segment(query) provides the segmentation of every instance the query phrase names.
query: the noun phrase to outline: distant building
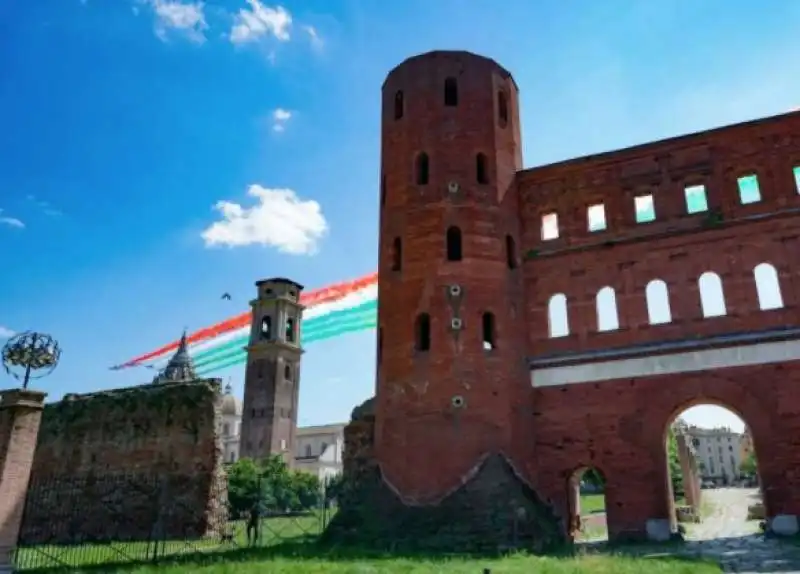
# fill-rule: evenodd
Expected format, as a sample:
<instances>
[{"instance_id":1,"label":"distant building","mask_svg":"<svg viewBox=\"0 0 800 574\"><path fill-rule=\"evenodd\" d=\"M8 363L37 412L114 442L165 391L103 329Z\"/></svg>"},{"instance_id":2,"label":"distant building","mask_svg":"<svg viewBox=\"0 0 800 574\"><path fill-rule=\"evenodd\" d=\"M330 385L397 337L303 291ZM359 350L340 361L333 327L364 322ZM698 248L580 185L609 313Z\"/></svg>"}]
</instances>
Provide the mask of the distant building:
<instances>
[{"instance_id":1,"label":"distant building","mask_svg":"<svg viewBox=\"0 0 800 574\"><path fill-rule=\"evenodd\" d=\"M324 481L330 477L340 474L342 470L342 458L344 442L344 423L318 426L303 427L297 428L295 439L294 468L314 474ZM224 457L225 462L232 463L239 460L242 412L242 402L232 394L232 386L227 384L221 405L222 422L219 431L222 437Z\"/></svg>"},{"instance_id":2,"label":"distant building","mask_svg":"<svg viewBox=\"0 0 800 574\"><path fill-rule=\"evenodd\" d=\"M742 451L741 447L743 435L734 431L727 427L705 428L690 426L684 431L691 437L699 465L702 479L725 485L730 484L741 476Z\"/></svg>"}]
</instances>

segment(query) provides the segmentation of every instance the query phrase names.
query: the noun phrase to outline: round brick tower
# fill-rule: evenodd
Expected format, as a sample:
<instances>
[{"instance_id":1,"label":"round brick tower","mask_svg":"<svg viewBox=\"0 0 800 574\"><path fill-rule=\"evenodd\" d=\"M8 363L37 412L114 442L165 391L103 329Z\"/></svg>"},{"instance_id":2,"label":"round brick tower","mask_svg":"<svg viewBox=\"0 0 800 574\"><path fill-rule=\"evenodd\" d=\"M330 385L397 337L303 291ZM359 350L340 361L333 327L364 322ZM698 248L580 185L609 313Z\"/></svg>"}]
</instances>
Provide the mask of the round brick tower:
<instances>
[{"instance_id":1,"label":"round brick tower","mask_svg":"<svg viewBox=\"0 0 800 574\"><path fill-rule=\"evenodd\" d=\"M517 243L519 220L513 178L522 165L517 89L510 73L490 59L465 52L436 51L409 58L389 73L382 90L382 143L380 209L379 314L375 449L384 477L406 500L436 500L456 488L488 454L512 451L513 419L522 393L529 389L524 359L524 315Z\"/></svg>"}]
</instances>

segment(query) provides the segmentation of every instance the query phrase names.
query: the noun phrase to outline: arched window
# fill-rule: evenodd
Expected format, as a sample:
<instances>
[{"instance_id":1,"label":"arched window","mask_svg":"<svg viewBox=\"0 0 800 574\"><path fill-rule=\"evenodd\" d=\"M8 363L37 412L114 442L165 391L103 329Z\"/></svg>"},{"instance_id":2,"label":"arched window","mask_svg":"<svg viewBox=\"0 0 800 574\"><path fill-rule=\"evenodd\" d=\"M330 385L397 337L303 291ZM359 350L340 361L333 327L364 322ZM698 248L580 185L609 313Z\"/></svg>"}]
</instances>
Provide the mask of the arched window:
<instances>
[{"instance_id":1,"label":"arched window","mask_svg":"<svg viewBox=\"0 0 800 574\"><path fill-rule=\"evenodd\" d=\"M772 265L768 263L760 263L753 270L759 304L761 310L766 310L779 309L784 307L778 274L776 268Z\"/></svg>"},{"instance_id":2,"label":"arched window","mask_svg":"<svg viewBox=\"0 0 800 574\"><path fill-rule=\"evenodd\" d=\"M224 423L223 426L223 435L227 437L228 436L230 436L230 427L229 423Z\"/></svg>"},{"instance_id":3,"label":"arched window","mask_svg":"<svg viewBox=\"0 0 800 574\"><path fill-rule=\"evenodd\" d=\"M501 128L505 128L508 123L508 107L507 96L504 91L500 90L497 95L497 99L498 121Z\"/></svg>"},{"instance_id":4,"label":"arched window","mask_svg":"<svg viewBox=\"0 0 800 574\"><path fill-rule=\"evenodd\" d=\"M548 303L548 319L549 335L552 339L569 335L569 328L567 304L566 296L561 292L552 296Z\"/></svg>"},{"instance_id":5,"label":"arched window","mask_svg":"<svg viewBox=\"0 0 800 574\"><path fill-rule=\"evenodd\" d=\"M601 332L611 331L619 329L619 322L615 291L612 287L606 286L599 290L596 296L597 330Z\"/></svg>"},{"instance_id":6,"label":"arched window","mask_svg":"<svg viewBox=\"0 0 800 574\"><path fill-rule=\"evenodd\" d=\"M450 77L445 79L444 88L444 105L450 107L454 107L458 105L458 90L457 81L454 77Z\"/></svg>"},{"instance_id":7,"label":"arched window","mask_svg":"<svg viewBox=\"0 0 800 574\"><path fill-rule=\"evenodd\" d=\"M386 176L382 175L381 179L380 190L380 205L382 208L385 204L386 198Z\"/></svg>"},{"instance_id":8,"label":"arched window","mask_svg":"<svg viewBox=\"0 0 800 574\"><path fill-rule=\"evenodd\" d=\"M272 319L269 315L262 318L261 325L261 334L262 338L267 339L272 338Z\"/></svg>"},{"instance_id":9,"label":"arched window","mask_svg":"<svg viewBox=\"0 0 800 574\"><path fill-rule=\"evenodd\" d=\"M724 316L727 312L722 283L720 276L713 272L705 272L700 277L698 281L702 311L705 318Z\"/></svg>"},{"instance_id":10,"label":"arched window","mask_svg":"<svg viewBox=\"0 0 800 574\"><path fill-rule=\"evenodd\" d=\"M460 229L458 227L452 226L446 230L446 245L447 261L462 261L462 237Z\"/></svg>"},{"instance_id":11,"label":"arched window","mask_svg":"<svg viewBox=\"0 0 800 574\"><path fill-rule=\"evenodd\" d=\"M488 311L482 314L482 342L484 350L492 350L496 348L495 319L494 315Z\"/></svg>"},{"instance_id":12,"label":"arched window","mask_svg":"<svg viewBox=\"0 0 800 574\"><path fill-rule=\"evenodd\" d=\"M291 382L292 378L292 371L291 366L287 364L284 368L284 378L287 382Z\"/></svg>"},{"instance_id":13,"label":"arched window","mask_svg":"<svg viewBox=\"0 0 800 574\"><path fill-rule=\"evenodd\" d=\"M397 237L393 239L392 256L392 260L391 271L400 271L402 267L402 243L401 238Z\"/></svg>"},{"instance_id":14,"label":"arched window","mask_svg":"<svg viewBox=\"0 0 800 574\"><path fill-rule=\"evenodd\" d=\"M312 450L311 445L306 445L304 451L305 449L305 456L307 457L311 457L312 455Z\"/></svg>"},{"instance_id":15,"label":"arched window","mask_svg":"<svg viewBox=\"0 0 800 574\"><path fill-rule=\"evenodd\" d=\"M286 321L285 334L285 338L286 342L293 343L295 340L295 319L291 317L287 317Z\"/></svg>"},{"instance_id":16,"label":"arched window","mask_svg":"<svg viewBox=\"0 0 800 574\"><path fill-rule=\"evenodd\" d=\"M423 313L417 316L415 327L415 346L417 351L425 352L430 350L431 343L430 328L430 317L427 313Z\"/></svg>"},{"instance_id":17,"label":"arched window","mask_svg":"<svg viewBox=\"0 0 800 574\"><path fill-rule=\"evenodd\" d=\"M658 279L654 279L647 284L645 292L649 323L652 325L666 324L672 322L671 309L667 284L662 280Z\"/></svg>"},{"instance_id":18,"label":"arched window","mask_svg":"<svg viewBox=\"0 0 800 574\"><path fill-rule=\"evenodd\" d=\"M478 184L488 184L487 163L487 159L486 155L482 153L478 153L476 156L476 180Z\"/></svg>"},{"instance_id":19,"label":"arched window","mask_svg":"<svg viewBox=\"0 0 800 574\"><path fill-rule=\"evenodd\" d=\"M395 94L394 103L394 119L398 120L402 118L404 113L404 96L402 90L398 90Z\"/></svg>"},{"instance_id":20,"label":"arched window","mask_svg":"<svg viewBox=\"0 0 800 574\"><path fill-rule=\"evenodd\" d=\"M514 238L510 235L506 235L505 240L506 253L507 265L509 269L515 269L517 266L517 259L515 243Z\"/></svg>"},{"instance_id":21,"label":"arched window","mask_svg":"<svg viewBox=\"0 0 800 574\"><path fill-rule=\"evenodd\" d=\"M429 181L429 159L426 153L422 152L417 156L415 170L415 180L418 185L426 185Z\"/></svg>"}]
</instances>

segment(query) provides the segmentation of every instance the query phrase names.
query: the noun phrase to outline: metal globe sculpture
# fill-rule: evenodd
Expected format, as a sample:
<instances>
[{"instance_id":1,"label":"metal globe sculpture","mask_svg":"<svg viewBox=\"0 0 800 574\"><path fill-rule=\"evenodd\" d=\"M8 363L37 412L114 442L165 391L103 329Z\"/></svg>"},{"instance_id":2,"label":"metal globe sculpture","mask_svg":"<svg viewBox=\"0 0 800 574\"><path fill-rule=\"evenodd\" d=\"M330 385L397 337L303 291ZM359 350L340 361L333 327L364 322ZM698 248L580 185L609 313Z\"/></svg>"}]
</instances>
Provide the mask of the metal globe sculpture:
<instances>
[{"instance_id":1,"label":"metal globe sculpture","mask_svg":"<svg viewBox=\"0 0 800 574\"><path fill-rule=\"evenodd\" d=\"M18 380L23 381L23 388L27 388L30 380L41 378L50 374L55 369L59 362L61 354L61 350L56 340L48 335L35 332L24 332L10 338L2 349L2 363L6 372Z\"/></svg>"}]
</instances>

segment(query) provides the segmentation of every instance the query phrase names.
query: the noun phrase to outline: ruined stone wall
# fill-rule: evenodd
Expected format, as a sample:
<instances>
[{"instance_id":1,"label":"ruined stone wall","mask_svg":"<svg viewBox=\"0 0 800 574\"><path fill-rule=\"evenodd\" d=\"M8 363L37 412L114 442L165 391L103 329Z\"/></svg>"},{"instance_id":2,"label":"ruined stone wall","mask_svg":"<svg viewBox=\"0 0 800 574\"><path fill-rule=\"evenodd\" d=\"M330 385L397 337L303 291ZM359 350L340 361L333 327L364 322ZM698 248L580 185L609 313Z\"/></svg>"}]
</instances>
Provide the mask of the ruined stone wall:
<instances>
[{"instance_id":1,"label":"ruined stone wall","mask_svg":"<svg viewBox=\"0 0 800 574\"><path fill-rule=\"evenodd\" d=\"M153 538L183 538L204 536L225 522L226 478L222 465L222 451L218 433L220 422L220 387L218 379L210 379L186 383L169 383L136 387L82 395L70 395L44 409L21 535L22 544L47 543L61 544L84 540L147 540Z\"/></svg>"},{"instance_id":2,"label":"ruined stone wall","mask_svg":"<svg viewBox=\"0 0 800 574\"><path fill-rule=\"evenodd\" d=\"M508 549L544 550L562 544L565 540L564 523L554 513L518 475L516 470L503 455L496 454L483 457L461 482L437 499L423 504L404 499L383 473L375 454L375 418L373 398L354 410L351 421L345 429L344 476L343 492L339 495L339 509L323 535L323 542L335 544L355 544L395 551L413 550L448 551L494 551Z\"/></svg>"}]
</instances>

